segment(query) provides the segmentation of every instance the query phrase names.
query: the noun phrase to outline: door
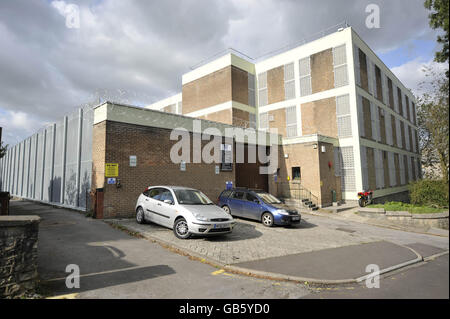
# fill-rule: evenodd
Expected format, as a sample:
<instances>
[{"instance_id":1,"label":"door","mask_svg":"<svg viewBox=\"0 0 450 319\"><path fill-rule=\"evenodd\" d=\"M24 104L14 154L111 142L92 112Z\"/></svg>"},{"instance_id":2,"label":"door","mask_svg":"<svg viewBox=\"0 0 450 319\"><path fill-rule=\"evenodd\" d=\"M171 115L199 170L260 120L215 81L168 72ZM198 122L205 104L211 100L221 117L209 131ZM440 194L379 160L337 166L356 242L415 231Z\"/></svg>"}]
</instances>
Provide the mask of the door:
<instances>
[{"instance_id":1,"label":"door","mask_svg":"<svg viewBox=\"0 0 450 319\"><path fill-rule=\"evenodd\" d=\"M245 216L251 219L259 220L260 219L261 211L262 210L260 202L258 198L252 194L248 192L246 194L245 202L243 205L243 212Z\"/></svg>"},{"instance_id":2,"label":"door","mask_svg":"<svg viewBox=\"0 0 450 319\"><path fill-rule=\"evenodd\" d=\"M159 224L172 228L176 215L175 202L172 194L169 189L163 189L158 201L156 204L155 213L155 217L158 221ZM165 203L164 200L170 200L172 203Z\"/></svg>"},{"instance_id":3,"label":"door","mask_svg":"<svg viewBox=\"0 0 450 319\"><path fill-rule=\"evenodd\" d=\"M232 215L239 216L243 216L243 202L245 194L244 191L234 191L232 195L229 198L229 206L231 210Z\"/></svg>"},{"instance_id":4,"label":"door","mask_svg":"<svg viewBox=\"0 0 450 319\"><path fill-rule=\"evenodd\" d=\"M146 192L147 194L144 199L143 205L144 207L146 221L147 220L151 222L158 223L158 218L157 220L155 212L156 208L156 205L161 194L163 190L162 188L151 188Z\"/></svg>"}]
</instances>

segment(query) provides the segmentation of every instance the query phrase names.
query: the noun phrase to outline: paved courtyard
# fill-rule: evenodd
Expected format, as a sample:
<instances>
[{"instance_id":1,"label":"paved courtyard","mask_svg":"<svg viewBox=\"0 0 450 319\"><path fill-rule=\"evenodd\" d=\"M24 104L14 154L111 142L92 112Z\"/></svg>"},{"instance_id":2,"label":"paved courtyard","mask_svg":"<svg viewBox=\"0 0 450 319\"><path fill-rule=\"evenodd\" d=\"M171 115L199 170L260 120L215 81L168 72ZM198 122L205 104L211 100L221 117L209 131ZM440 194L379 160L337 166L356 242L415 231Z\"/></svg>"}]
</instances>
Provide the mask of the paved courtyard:
<instances>
[{"instance_id":1,"label":"paved courtyard","mask_svg":"<svg viewBox=\"0 0 450 319\"><path fill-rule=\"evenodd\" d=\"M133 219L123 219L107 220L110 222L118 224L132 231L138 232L146 237L164 242L184 250L188 250L211 260L224 264L233 264L269 258L314 251L373 242L378 240L354 233L344 228L323 227L309 221L310 217L306 217L299 225L291 227L277 227L269 228L264 226L260 223L239 219L232 233L217 237L199 237L187 240L177 239L171 230L151 223L139 224Z\"/></svg>"}]
</instances>

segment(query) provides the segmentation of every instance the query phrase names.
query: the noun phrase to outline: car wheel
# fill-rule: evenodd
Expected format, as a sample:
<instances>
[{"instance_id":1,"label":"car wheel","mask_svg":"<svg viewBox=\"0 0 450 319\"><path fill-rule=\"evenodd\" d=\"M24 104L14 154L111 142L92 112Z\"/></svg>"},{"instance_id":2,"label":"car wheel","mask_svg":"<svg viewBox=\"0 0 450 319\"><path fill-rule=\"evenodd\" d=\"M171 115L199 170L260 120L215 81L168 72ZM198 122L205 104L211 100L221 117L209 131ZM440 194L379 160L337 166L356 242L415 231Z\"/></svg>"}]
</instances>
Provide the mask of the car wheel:
<instances>
[{"instance_id":1,"label":"car wheel","mask_svg":"<svg viewBox=\"0 0 450 319\"><path fill-rule=\"evenodd\" d=\"M231 209L226 205L225 204L222 208L225 212L231 216L232 214L231 213Z\"/></svg>"},{"instance_id":2,"label":"car wheel","mask_svg":"<svg viewBox=\"0 0 450 319\"><path fill-rule=\"evenodd\" d=\"M142 224L146 223L145 222L144 211L142 207L139 207L136 212L136 219L137 223Z\"/></svg>"},{"instance_id":3,"label":"car wheel","mask_svg":"<svg viewBox=\"0 0 450 319\"><path fill-rule=\"evenodd\" d=\"M274 224L274 218L272 214L268 212L267 212L262 215L261 220L262 224L267 227L272 227Z\"/></svg>"},{"instance_id":4,"label":"car wheel","mask_svg":"<svg viewBox=\"0 0 450 319\"><path fill-rule=\"evenodd\" d=\"M191 233L189 231L188 225L185 219L183 218L179 218L181 219L176 220L173 229L174 233L177 238L182 239L188 239L191 235Z\"/></svg>"}]
</instances>

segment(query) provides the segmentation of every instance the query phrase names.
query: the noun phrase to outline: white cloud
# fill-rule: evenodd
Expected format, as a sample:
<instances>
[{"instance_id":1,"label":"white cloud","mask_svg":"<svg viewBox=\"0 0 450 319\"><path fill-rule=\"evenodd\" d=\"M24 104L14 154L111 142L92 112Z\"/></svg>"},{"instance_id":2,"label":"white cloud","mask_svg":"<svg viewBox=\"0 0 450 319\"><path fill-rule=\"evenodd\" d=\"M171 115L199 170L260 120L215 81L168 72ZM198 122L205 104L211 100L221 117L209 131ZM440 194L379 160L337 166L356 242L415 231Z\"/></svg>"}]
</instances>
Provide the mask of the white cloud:
<instances>
[{"instance_id":1,"label":"white cloud","mask_svg":"<svg viewBox=\"0 0 450 319\"><path fill-rule=\"evenodd\" d=\"M38 118L32 117L28 114L24 112L18 111L7 111L0 114L0 125L3 129L3 134L2 139L5 144L14 145L19 142L35 133L39 129L48 123Z\"/></svg>"},{"instance_id":2,"label":"white cloud","mask_svg":"<svg viewBox=\"0 0 450 319\"><path fill-rule=\"evenodd\" d=\"M421 95L431 87L424 83L428 80L425 71L428 69L432 69L438 72L443 72L447 69L443 63L435 63L432 59L428 61L424 61L423 56L407 62L397 67L392 68L391 70L398 78L404 85L412 91L414 95L419 96Z\"/></svg>"}]
</instances>

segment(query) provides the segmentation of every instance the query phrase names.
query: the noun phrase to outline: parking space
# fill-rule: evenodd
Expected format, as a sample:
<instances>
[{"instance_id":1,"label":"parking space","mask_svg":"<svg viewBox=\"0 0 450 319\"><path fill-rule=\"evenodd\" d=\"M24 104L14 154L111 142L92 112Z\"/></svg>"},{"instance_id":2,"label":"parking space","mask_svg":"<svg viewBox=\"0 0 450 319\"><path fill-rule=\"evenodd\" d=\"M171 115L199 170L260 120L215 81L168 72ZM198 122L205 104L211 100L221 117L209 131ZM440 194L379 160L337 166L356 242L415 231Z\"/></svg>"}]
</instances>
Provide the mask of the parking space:
<instances>
[{"instance_id":1,"label":"parking space","mask_svg":"<svg viewBox=\"0 0 450 319\"><path fill-rule=\"evenodd\" d=\"M182 240L175 237L172 230L153 224L139 224L133 219L119 219L109 220L109 222L115 223L132 231L137 232L148 238L160 241L211 260L224 264L233 264L269 258L333 248L372 242L377 240L356 234L325 227L309 222L309 216L305 216L299 225L288 227L265 227L260 223L243 219L236 219L237 223L231 234L214 237L197 237L187 240Z\"/></svg>"}]
</instances>

